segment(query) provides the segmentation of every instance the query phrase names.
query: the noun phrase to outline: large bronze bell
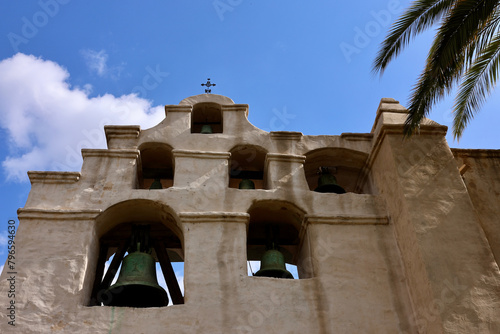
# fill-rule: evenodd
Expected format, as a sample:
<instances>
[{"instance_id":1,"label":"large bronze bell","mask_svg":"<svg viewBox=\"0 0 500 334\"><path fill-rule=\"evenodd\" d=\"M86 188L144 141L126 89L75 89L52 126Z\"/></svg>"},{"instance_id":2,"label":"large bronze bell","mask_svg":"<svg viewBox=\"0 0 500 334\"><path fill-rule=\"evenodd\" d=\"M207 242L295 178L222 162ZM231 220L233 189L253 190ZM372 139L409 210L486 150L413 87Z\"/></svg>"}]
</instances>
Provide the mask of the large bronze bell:
<instances>
[{"instance_id":1,"label":"large bronze bell","mask_svg":"<svg viewBox=\"0 0 500 334\"><path fill-rule=\"evenodd\" d=\"M132 307L140 308L149 307L159 307L168 305L168 296L166 292L162 287L158 285L156 274L155 261L152 255L142 252L134 252L127 255L123 260L119 276L117 282L105 291L107 301L105 305L113 306Z\"/></svg>"},{"instance_id":2,"label":"large bronze bell","mask_svg":"<svg viewBox=\"0 0 500 334\"><path fill-rule=\"evenodd\" d=\"M242 179L239 184L239 189L255 189L255 185L253 181L249 179Z\"/></svg>"},{"instance_id":3,"label":"large bronze bell","mask_svg":"<svg viewBox=\"0 0 500 334\"><path fill-rule=\"evenodd\" d=\"M336 178L334 175L330 174L327 167L321 167L320 170L321 175L320 176L318 180L318 187L314 190L315 192L328 193L332 193L341 194L346 193L345 189L338 185Z\"/></svg>"},{"instance_id":4,"label":"large bronze bell","mask_svg":"<svg viewBox=\"0 0 500 334\"><path fill-rule=\"evenodd\" d=\"M200 133L203 134L211 134L213 133L212 126L208 124L203 124L205 125L202 125Z\"/></svg>"},{"instance_id":5,"label":"large bronze bell","mask_svg":"<svg viewBox=\"0 0 500 334\"><path fill-rule=\"evenodd\" d=\"M268 277L275 278L280 278L293 279L293 275L288 271L286 269L285 261L284 256L281 252L275 249L270 249L265 252L261 260L261 265L260 270L255 273L254 276Z\"/></svg>"},{"instance_id":6,"label":"large bronze bell","mask_svg":"<svg viewBox=\"0 0 500 334\"><path fill-rule=\"evenodd\" d=\"M131 241L129 249L129 254L123 259L119 276L116 283L110 287L104 292L103 301L104 305L142 308L147 307L157 307L166 306L169 301L166 291L158 285L156 274L156 263L154 258L151 254L151 249L149 246L149 225L134 225L132 231Z\"/></svg>"}]
</instances>

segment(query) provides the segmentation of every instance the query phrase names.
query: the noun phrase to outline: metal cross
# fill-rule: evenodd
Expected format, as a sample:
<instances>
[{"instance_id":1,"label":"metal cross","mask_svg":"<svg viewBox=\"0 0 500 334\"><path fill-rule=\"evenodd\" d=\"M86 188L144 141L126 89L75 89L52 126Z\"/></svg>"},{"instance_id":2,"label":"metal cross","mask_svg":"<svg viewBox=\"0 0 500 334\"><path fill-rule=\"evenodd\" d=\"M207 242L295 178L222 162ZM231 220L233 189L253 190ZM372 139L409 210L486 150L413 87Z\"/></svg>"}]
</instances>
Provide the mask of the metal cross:
<instances>
[{"instance_id":1,"label":"metal cross","mask_svg":"<svg viewBox=\"0 0 500 334\"><path fill-rule=\"evenodd\" d=\"M210 78L207 78L207 81L204 85L202 82L201 86L206 86L207 88L206 90L205 88L205 93L210 94L211 92L211 91L210 87L212 86L216 86L216 84L212 84L210 81Z\"/></svg>"}]
</instances>

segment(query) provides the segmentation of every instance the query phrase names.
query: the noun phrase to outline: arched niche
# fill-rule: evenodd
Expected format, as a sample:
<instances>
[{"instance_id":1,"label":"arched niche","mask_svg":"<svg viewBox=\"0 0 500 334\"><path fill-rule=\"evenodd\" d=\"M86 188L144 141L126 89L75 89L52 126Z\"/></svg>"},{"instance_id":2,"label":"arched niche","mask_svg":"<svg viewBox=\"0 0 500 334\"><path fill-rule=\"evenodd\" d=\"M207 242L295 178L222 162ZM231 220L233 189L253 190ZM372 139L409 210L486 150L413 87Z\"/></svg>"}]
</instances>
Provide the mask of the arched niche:
<instances>
[{"instance_id":1,"label":"arched niche","mask_svg":"<svg viewBox=\"0 0 500 334\"><path fill-rule=\"evenodd\" d=\"M217 103L209 102L201 102L203 103L198 103L193 106L191 117L191 133L201 133L203 125L210 125L212 129L212 133L223 133L223 115L221 105Z\"/></svg>"},{"instance_id":2,"label":"arched niche","mask_svg":"<svg viewBox=\"0 0 500 334\"><path fill-rule=\"evenodd\" d=\"M356 188L360 173L368 157L368 153L342 148L334 148L328 147L314 150L305 154L306 158L304 165L304 170L307 182L311 191L318 187L319 171L321 167L327 167L331 174L335 176L338 184L348 192L357 192Z\"/></svg>"},{"instance_id":3,"label":"arched niche","mask_svg":"<svg viewBox=\"0 0 500 334\"><path fill-rule=\"evenodd\" d=\"M230 170L229 187L234 188L238 188L240 183L243 179L250 179L254 184L256 189L264 189L264 165L267 152L261 147L253 145L238 145L229 151L231 152Z\"/></svg>"},{"instance_id":4,"label":"arched niche","mask_svg":"<svg viewBox=\"0 0 500 334\"><path fill-rule=\"evenodd\" d=\"M173 162L172 147L163 143L144 143L139 147L140 155L140 164L138 164L138 189L150 189L155 181L161 183L162 188L167 188L173 186L174 171ZM157 185L152 187L158 189Z\"/></svg>"},{"instance_id":5,"label":"arched niche","mask_svg":"<svg viewBox=\"0 0 500 334\"><path fill-rule=\"evenodd\" d=\"M171 208L164 204L149 200L136 199L118 203L110 207L96 218L96 236L98 240L98 258L96 262L95 274L92 292L90 298L90 306L100 305L107 296L105 292L119 273L119 267L130 245L130 240L133 226L149 226L151 253L157 263L157 275L164 278L172 304L182 304L184 300L183 295L180 289L175 272L181 271L183 277L183 264L184 260L183 245L183 237L177 216ZM106 262L109 266L105 273Z\"/></svg>"},{"instance_id":6,"label":"arched niche","mask_svg":"<svg viewBox=\"0 0 500 334\"><path fill-rule=\"evenodd\" d=\"M301 238L301 227L305 212L293 204L284 201L268 200L263 200L253 204L248 211L250 218L247 236L247 260L253 263L259 262L267 249L266 245L269 241L269 237L268 232L270 227L275 229L276 232L275 239L279 247L279 251L284 255L286 263L296 267L301 262L300 256ZM256 272L259 268L252 268ZM296 277L297 273L293 273Z\"/></svg>"}]
</instances>

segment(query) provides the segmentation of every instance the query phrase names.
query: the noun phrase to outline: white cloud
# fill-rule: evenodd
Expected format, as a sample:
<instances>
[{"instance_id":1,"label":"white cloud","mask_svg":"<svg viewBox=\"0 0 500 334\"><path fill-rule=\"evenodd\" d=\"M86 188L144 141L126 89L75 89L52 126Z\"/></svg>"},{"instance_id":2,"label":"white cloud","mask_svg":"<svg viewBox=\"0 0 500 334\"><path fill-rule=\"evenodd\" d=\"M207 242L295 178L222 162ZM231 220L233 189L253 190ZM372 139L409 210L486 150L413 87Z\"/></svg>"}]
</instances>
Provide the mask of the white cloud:
<instances>
[{"instance_id":1,"label":"white cloud","mask_svg":"<svg viewBox=\"0 0 500 334\"><path fill-rule=\"evenodd\" d=\"M112 260L114 256L114 253L105 263L105 267L103 273L103 279L106 274L108 270ZM118 269L116 274L115 272L115 275L110 285L111 285L115 284L118 278L120 270L121 270L121 263Z\"/></svg>"},{"instance_id":2,"label":"white cloud","mask_svg":"<svg viewBox=\"0 0 500 334\"><path fill-rule=\"evenodd\" d=\"M157 263L156 266L156 273L158 284L166 290L169 291L162 271L159 263ZM179 285L182 295L184 295L184 280L183 271L176 271L175 274L177 280ZM171 298L171 296L169 300L169 305L173 305Z\"/></svg>"},{"instance_id":3,"label":"white cloud","mask_svg":"<svg viewBox=\"0 0 500 334\"><path fill-rule=\"evenodd\" d=\"M184 279L183 272L177 272L175 273L179 286L181 292L183 296L185 292L184 287Z\"/></svg>"},{"instance_id":4,"label":"white cloud","mask_svg":"<svg viewBox=\"0 0 500 334\"><path fill-rule=\"evenodd\" d=\"M168 287L167 287L165 279L160 268L160 266L158 262L156 265L156 273L157 279L159 286L160 286L167 291L168 291ZM169 297L168 306L173 305L172 299L169 293Z\"/></svg>"},{"instance_id":5,"label":"white cloud","mask_svg":"<svg viewBox=\"0 0 500 334\"><path fill-rule=\"evenodd\" d=\"M85 60L86 64L90 71L96 74L100 77L109 77L115 80L118 79L123 69L123 65L108 66L108 59L109 57L105 50L96 51L89 49L85 49L80 51Z\"/></svg>"},{"instance_id":6,"label":"white cloud","mask_svg":"<svg viewBox=\"0 0 500 334\"><path fill-rule=\"evenodd\" d=\"M2 234L0 234L0 247L5 246L6 246L8 242L7 238L8 239L6 235Z\"/></svg>"},{"instance_id":7,"label":"white cloud","mask_svg":"<svg viewBox=\"0 0 500 334\"><path fill-rule=\"evenodd\" d=\"M0 265L0 276L4 268L4 265Z\"/></svg>"},{"instance_id":8,"label":"white cloud","mask_svg":"<svg viewBox=\"0 0 500 334\"><path fill-rule=\"evenodd\" d=\"M0 234L0 254L4 254L4 253L9 250L7 249L8 241L7 232Z\"/></svg>"},{"instance_id":9,"label":"white cloud","mask_svg":"<svg viewBox=\"0 0 500 334\"><path fill-rule=\"evenodd\" d=\"M80 152L81 148L106 148L103 126L107 124L139 125L146 128L156 125L164 118L163 106L152 106L149 101L132 94L117 97L109 94L92 98L88 97L92 87L86 84L83 88L72 88L68 83L69 74L66 69L54 62L19 53L10 58L0 61L0 126L6 130L8 136L9 154L2 163L8 179L19 181L27 181L26 172L30 170L53 170L76 171L80 169L82 160Z\"/></svg>"},{"instance_id":10,"label":"white cloud","mask_svg":"<svg viewBox=\"0 0 500 334\"><path fill-rule=\"evenodd\" d=\"M260 261L247 261L247 273L250 277L251 276L255 273L260 269Z\"/></svg>"},{"instance_id":11,"label":"white cloud","mask_svg":"<svg viewBox=\"0 0 500 334\"><path fill-rule=\"evenodd\" d=\"M91 71L96 72L97 75L102 76L106 75L107 69L107 64L108 56L104 49L98 52L90 49L81 50L81 54L82 54L86 61L87 65Z\"/></svg>"}]
</instances>

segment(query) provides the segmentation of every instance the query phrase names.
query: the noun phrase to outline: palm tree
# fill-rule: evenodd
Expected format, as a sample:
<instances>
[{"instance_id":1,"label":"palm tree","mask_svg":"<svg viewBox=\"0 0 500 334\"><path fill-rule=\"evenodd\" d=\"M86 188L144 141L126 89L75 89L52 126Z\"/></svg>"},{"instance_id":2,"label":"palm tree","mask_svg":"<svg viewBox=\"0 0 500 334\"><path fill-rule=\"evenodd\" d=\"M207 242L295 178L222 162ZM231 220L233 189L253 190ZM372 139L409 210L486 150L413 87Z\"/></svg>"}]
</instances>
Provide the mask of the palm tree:
<instances>
[{"instance_id":1,"label":"palm tree","mask_svg":"<svg viewBox=\"0 0 500 334\"><path fill-rule=\"evenodd\" d=\"M425 67L412 90L408 107L409 113L405 126L405 135L411 135L425 116L429 113L433 105L450 92L455 85L459 85L454 107L453 135L456 140L460 139L465 127L474 116L494 87L498 78L500 67L500 0L414 0L410 6L392 26L387 37L382 44L373 65L373 71L382 74L391 60L395 58L410 41L414 37L436 23L439 25L427 58Z\"/></svg>"}]
</instances>

